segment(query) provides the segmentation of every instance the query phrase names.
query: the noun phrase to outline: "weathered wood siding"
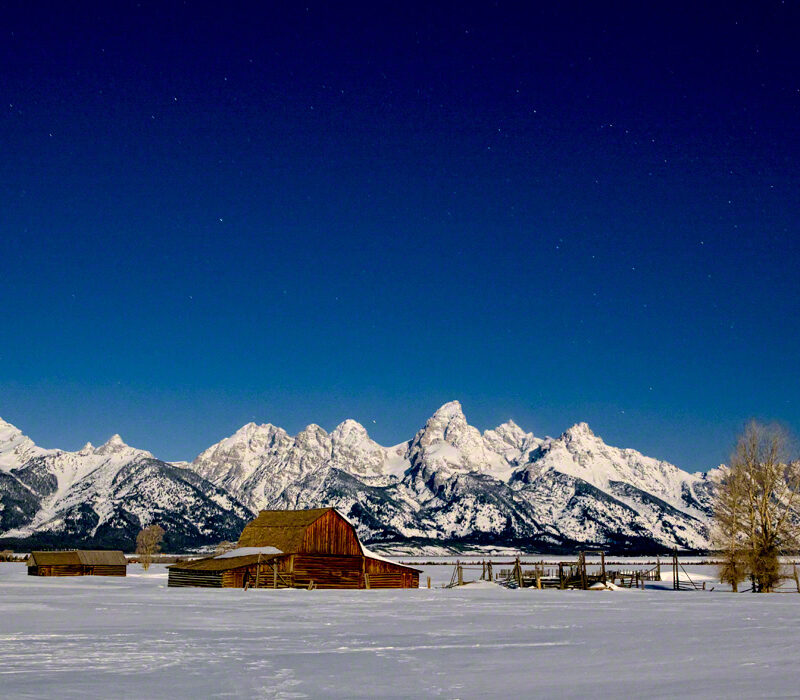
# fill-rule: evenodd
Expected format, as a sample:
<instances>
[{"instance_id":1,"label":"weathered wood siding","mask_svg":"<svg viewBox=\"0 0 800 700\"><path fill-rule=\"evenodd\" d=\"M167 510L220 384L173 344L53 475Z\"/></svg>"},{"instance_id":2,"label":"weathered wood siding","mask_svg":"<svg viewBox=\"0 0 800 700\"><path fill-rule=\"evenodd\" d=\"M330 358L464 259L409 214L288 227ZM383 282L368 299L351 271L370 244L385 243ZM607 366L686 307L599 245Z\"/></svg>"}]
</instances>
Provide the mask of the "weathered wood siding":
<instances>
[{"instance_id":1,"label":"weathered wood siding","mask_svg":"<svg viewBox=\"0 0 800 700\"><path fill-rule=\"evenodd\" d=\"M368 574L371 589L392 588L417 588L419 583L418 573L412 572L408 572L404 573L398 572L393 572L389 573L374 573Z\"/></svg>"},{"instance_id":2,"label":"weathered wood siding","mask_svg":"<svg viewBox=\"0 0 800 700\"><path fill-rule=\"evenodd\" d=\"M370 588L405 588L418 587L419 583L419 573L397 563L369 558L365 558L365 571L369 574Z\"/></svg>"},{"instance_id":3,"label":"weathered wood siding","mask_svg":"<svg viewBox=\"0 0 800 700\"><path fill-rule=\"evenodd\" d=\"M257 568L255 565L251 567L242 567L221 572L221 587L243 588L249 574L250 580L249 585L253 586L257 573ZM268 565L262 563L261 570L262 579L268 569ZM271 579L271 568L270 571L270 581Z\"/></svg>"},{"instance_id":4,"label":"weathered wood siding","mask_svg":"<svg viewBox=\"0 0 800 700\"><path fill-rule=\"evenodd\" d=\"M168 580L168 587L209 587L218 588L222 587L222 572L218 571L205 571L189 570L169 569Z\"/></svg>"},{"instance_id":5,"label":"weathered wood siding","mask_svg":"<svg viewBox=\"0 0 800 700\"><path fill-rule=\"evenodd\" d=\"M80 565L52 565L48 566L28 567L28 575L41 576L79 576L84 575L84 568Z\"/></svg>"},{"instance_id":6,"label":"weathered wood siding","mask_svg":"<svg viewBox=\"0 0 800 700\"><path fill-rule=\"evenodd\" d=\"M126 566L104 565L95 565L90 567L86 567L85 575L108 576L126 576Z\"/></svg>"},{"instance_id":7,"label":"weathered wood siding","mask_svg":"<svg viewBox=\"0 0 800 700\"><path fill-rule=\"evenodd\" d=\"M295 587L306 587L313 581L315 588L364 588L363 563L362 557L354 556L325 556L295 555L293 566L293 582Z\"/></svg>"},{"instance_id":8,"label":"weathered wood siding","mask_svg":"<svg viewBox=\"0 0 800 700\"><path fill-rule=\"evenodd\" d=\"M260 575L258 564L253 564L248 566L246 576L249 583L249 587L268 588L285 588L294 586L294 580L291 571L291 566L292 558L290 554L285 556L278 557L261 564ZM277 576L276 576L272 565L276 563L277 571Z\"/></svg>"},{"instance_id":9,"label":"weathered wood siding","mask_svg":"<svg viewBox=\"0 0 800 700\"><path fill-rule=\"evenodd\" d=\"M185 587L190 586L236 588L250 587L267 588L307 588L313 582L314 587L322 589L365 589L369 578L369 589L418 587L419 581L418 573L398 564L354 556L306 555L297 554L280 556L260 564L260 573L257 562L225 570L179 569L169 568L169 587ZM273 570L273 563L277 564L277 577Z\"/></svg>"},{"instance_id":10,"label":"weathered wood siding","mask_svg":"<svg viewBox=\"0 0 800 700\"><path fill-rule=\"evenodd\" d=\"M319 554L343 556L361 556L361 549L354 528L343 518L333 511L329 511L308 526L303 537L301 551L305 554Z\"/></svg>"}]
</instances>

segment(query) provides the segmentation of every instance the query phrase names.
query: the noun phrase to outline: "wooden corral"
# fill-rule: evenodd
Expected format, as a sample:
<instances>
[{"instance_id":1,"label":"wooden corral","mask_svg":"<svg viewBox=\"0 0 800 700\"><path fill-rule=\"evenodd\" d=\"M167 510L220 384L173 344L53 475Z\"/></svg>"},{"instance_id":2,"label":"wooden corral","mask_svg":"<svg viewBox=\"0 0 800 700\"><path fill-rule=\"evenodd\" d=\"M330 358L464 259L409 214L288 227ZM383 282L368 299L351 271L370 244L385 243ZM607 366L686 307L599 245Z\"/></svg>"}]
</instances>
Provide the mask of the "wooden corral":
<instances>
[{"instance_id":1,"label":"wooden corral","mask_svg":"<svg viewBox=\"0 0 800 700\"><path fill-rule=\"evenodd\" d=\"M28 575L37 576L82 576L86 575L109 576L126 576L127 561L122 551L92 551L78 550L76 551L43 551L31 553L27 561Z\"/></svg>"},{"instance_id":2,"label":"wooden corral","mask_svg":"<svg viewBox=\"0 0 800 700\"><path fill-rule=\"evenodd\" d=\"M337 588L354 589L377 588L410 588L419 586L419 570L383 559L363 547L352 524L332 508L288 511L263 511L243 529L236 549L218 556L169 566L168 585L172 587L197 586L201 587L268 588Z\"/></svg>"},{"instance_id":3,"label":"wooden corral","mask_svg":"<svg viewBox=\"0 0 800 700\"><path fill-rule=\"evenodd\" d=\"M580 552L577 561L544 562L526 562L527 565L533 564L533 569L525 569L518 556L513 562L485 562L467 564L457 561L450 583L448 587L459 586L471 582L465 579L464 572L481 571L480 580L495 581L502 585L513 588L524 588L588 589L600 584L615 584L618 580L621 587L645 587L645 581L661 581L660 560L652 569L623 571L610 570L606 569L605 554L600 552L599 569L589 571L585 553ZM514 565L512 569L501 569L494 577L493 566Z\"/></svg>"}]
</instances>

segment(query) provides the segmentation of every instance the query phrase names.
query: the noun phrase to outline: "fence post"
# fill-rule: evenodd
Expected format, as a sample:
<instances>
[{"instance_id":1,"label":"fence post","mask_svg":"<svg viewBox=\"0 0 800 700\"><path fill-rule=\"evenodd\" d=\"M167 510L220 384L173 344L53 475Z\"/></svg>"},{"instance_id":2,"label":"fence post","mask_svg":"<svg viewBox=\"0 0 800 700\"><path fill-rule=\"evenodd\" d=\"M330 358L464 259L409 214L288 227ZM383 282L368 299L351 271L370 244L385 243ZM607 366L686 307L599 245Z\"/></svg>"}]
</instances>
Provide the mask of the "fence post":
<instances>
[{"instance_id":1,"label":"fence post","mask_svg":"<svg viewBox=\"0 0 800 700\"><path fill-rule=\"evenodd\" d=\"M584 591L588 588L588 584L585 555L585 552L581 551L579 557L579 562L581 582L581 587Z\"/></svg>"},{"instance_id":2,"label":"fence post","mask_svg":"<svg viewBox=\"0 0 800 700\"><path fill-rule=\"evenodd\" d=\"M463 585L463 573L462 566L460 562L461 561L457 561L457 577L458 585L461 586Z\"/></svg>"},{"instance_id":3,"label":"fence post","mask_svg":"<svg viewBox=\"0 0 800 700\"><path fill-rule=\"evenodd\" d=\"M488 581L492 582L493 580L493 570L492 563L490 560L487 564Z\"/></svg>"},{"instance_id":4,"label":"fence post","mask_svg":"<svg viewBox=\"0 0 800 700\"><path fill-rule=\"evenodd\" d=\"M519 557L516 557L515 561L514 570L514 576L519 588L523 588L523 577L522 570Z\"/></svg>"},{"instance_id":5,"label":"fence post","mask_svg":"<svg viewBox=\"0 0 800 700\"><path fill-rule=\"evenodd\" d=\"M673 579L673 590L679 590L679 579L678 566L677 547L673 551L672 561Z\"/></svg>"},{"instance_id":6,"label":"fence post","mask_svg":"<svg viewBox=\"0 0 800 700\"><path fill-rule=\"evenodd\" d=\"M427 588L430 589L431 587L431 577L429 576L427 576Z\"/></svg>"}]
</instances>

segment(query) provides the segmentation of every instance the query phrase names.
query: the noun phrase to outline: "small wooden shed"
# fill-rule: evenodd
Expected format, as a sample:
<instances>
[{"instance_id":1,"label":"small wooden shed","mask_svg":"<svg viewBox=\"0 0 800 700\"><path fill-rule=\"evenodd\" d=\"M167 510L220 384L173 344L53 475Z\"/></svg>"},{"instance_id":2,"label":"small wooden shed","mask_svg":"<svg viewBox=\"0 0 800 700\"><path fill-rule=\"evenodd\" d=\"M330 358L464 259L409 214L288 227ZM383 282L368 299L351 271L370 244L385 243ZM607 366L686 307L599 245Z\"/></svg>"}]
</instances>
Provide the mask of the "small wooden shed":
<instances>
[{"instance_id":1,"label":"small wooden shed","mask_svg":"<svg viewBox=\"0 0 800 700\"><path fill-rule=\"evenodd\" d=\"M122 551L109 551L99 550L93 551L77 550L75 551L43 551L31 553L27 561L28 575L39 576L78 576L87 575L110 576L126 576L127 561Z\"/></svg>"},{"instance_id":2,"label":"small wooden shed","mask_svg":"<svg viewBox=\"0 0 800 700\"><path fill-rule=\"evenodd\" d=\"M236 549L218 556L169 566L168 586L295 588L410 588L419 586L419 570L389 561L367 550L360 542L354 526L333 508L307 510L279 511L263 511L243 529Z\"/></svg>"}]
</instances>

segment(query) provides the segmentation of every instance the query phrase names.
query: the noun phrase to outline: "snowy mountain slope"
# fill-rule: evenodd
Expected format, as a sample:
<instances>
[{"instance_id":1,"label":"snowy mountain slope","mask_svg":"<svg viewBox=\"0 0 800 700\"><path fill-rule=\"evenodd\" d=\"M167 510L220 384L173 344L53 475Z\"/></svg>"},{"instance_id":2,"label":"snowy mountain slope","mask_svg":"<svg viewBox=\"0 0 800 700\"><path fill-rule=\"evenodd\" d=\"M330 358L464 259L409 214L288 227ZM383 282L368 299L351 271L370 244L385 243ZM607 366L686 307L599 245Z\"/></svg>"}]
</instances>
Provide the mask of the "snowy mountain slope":
<instances>
[{"instance_id":1,"label":"snowy mountain slope","mask_svg":"<svg viewBox=\"0 0 800 700\"><path fill-rule=\"evenodd\" d=\"M674 507L680 509L687 509L694 515L699 517L708 513L707 497L695 492L695 485L703 484L703 476L699 474L689 474L669 463L647 457L632 449L621 449L609 446L593 433L586 423L578 423L556 439L549 439L542 442L526 469L540 475L548 470L554 470L585 481L607 492L613 483L618 482L627 484L657 496Z\"/></svg>"},{"instance_id":2,"label":"snowy mountain slope","mask_svg":"<svg viewBox=\"0 0 800 700\"><path fill-rule=\"evenodd\" d=\"M191 464L191 468L213 483L233 493L253 510L272 508L292 498L284 492L296 490L298 483L306 484L306 500L315 495L330 469L335 469L354 476L369 485L384 486L397 481L408 466L406 457L407 443L387 449L371 440L363 426L351 419L337 426L330 434L314 423L293 437L271 424L259 425L251 423L201 453Z\"/></svg>"},{"instance_id":3,"label":"snowy mountain slope","mask_svg":"<svg viewBox=\"0 0 800 700\"><path fill-rule=\"evenodd\" d=\"M525 541L551 545L611 543L635 548L653 544L666 547L704 548L708 543L708 518L713 487L704 475L691 475L668 463L650 458L632 450L608 446L583 423L577 424L557 438L537 438L510 421L483 433L468 424L458 401L442 405L410 441L387 450L371 440L362 425L348 420L329 434L312 425L293 439L281 431L281 441L264 441L255 447L250 435L255 428L243 429L200 455L192 465L200 474L229 489L252 509L335 505L356 522L363 537L372 539L421 538L482 542ZM243 454L248 478L240 478Z\"/></svg>"},{"instance_id":4,"label":"snowy mountain slope","mask_svg":"<svg viewBox=\"0 0 800 700\"><path fill-rule=\"evenodd\" d=\"M512 427L502 426L493 431L488 439L467 423L459 402L452 401L439 408L412 440L408 449L408 460L416 467L424 467L425 474L435 474L438 482L446 480L458 474L469 473L485 474L506 482L514 470L514 460L519 456L524 439L523 435L515 435Z\"/></svg>"},{"instance_id":5,"label":"snowy mountain slope","mask_svg":"<svg viewBox=\"0 0 800 700\"><path fill-rule=\"evenodd\" d=\"M14 426L0 418L0 472L8 472L21 466L29 460L56 451L43 449L35 445L33 441Z\"/></svg>"},{"instance_id":6,"label":"snowy mountain slope","mask_svg":"<svg viewBox=\"0 0 800 700\"><path fill-rule=\"evenodd\" d=\"M159 461L148 452L127 446L117 434L97 449L89 443L77 452L38 449L29 439L15 435L14 460L6 459L8 471L0 472L0 536L12 540L34 539L43 542L63 544L88 543L98 546L116 546L131 549L138 531L146 525L158 522L167 532L165 544L181 547L218 542L224 532L229 539L237 537L243 525L251 516L251 512L224 491L214 486L194 472ZM24 446L24 453L17 448Z\"/></svg>"},{"instance_id":7,"label":"snowy mountain slope","mask_svg":"<svg viewBox=\"0 0 800 700\"><path fill-rule=\"evenodd\" d=\"M334 506L352 520L366 542L443 541L553 549L599 546L620 550L677 547L693 549L707 548L710 505L717 481L705 474L689 474L668 463L605 444L585 423L578 423L557 438L537 438L510 421L482 433L468 423L459 403L455 400L440 407L410 441L388 448L375 443L361 424L348 419L329 433L313 423L293 437L275 425L250 423L201 453L192 463L165 464L149 453L129 447L116 435L99 449L89 445L74 453L40 449L9 423L0 423L0 537L61 536L119 542L149 522L169 523L181 541L204 542L235 538L241 525L258 509Z\"/></svg>"}]
</instances>

